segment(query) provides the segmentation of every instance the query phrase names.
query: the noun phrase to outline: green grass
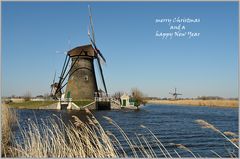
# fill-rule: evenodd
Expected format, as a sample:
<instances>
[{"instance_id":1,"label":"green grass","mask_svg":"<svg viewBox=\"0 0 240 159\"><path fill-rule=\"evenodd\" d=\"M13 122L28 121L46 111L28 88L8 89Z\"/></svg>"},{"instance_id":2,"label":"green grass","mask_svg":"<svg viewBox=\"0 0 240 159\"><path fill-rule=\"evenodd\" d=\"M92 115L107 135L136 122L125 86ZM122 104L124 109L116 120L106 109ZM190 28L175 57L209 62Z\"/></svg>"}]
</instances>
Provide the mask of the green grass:
<instances>
[{"instance_id":1,"label":"green grass","mask_svg":"<svg viewBox=\"0 0 240 159\"><path fill-rule=\"evenodd\" d=\"M39 107L46 106L56 103L58 101L24 101L26 102L16 103L9 103L8 106L13 108L28 109L38 109Z\"/></svg>"},{"instance_id":2,"label":"green grass","mask_svg":"<svg viewBox=\"0 0 240 159\"><path fill-rule=\"evenodd\" d=\"M92 100L84 100L80 101L73 101L77 106L81 107L91 103L92 102L94 101Z\"/></svg>"}]
</instances>

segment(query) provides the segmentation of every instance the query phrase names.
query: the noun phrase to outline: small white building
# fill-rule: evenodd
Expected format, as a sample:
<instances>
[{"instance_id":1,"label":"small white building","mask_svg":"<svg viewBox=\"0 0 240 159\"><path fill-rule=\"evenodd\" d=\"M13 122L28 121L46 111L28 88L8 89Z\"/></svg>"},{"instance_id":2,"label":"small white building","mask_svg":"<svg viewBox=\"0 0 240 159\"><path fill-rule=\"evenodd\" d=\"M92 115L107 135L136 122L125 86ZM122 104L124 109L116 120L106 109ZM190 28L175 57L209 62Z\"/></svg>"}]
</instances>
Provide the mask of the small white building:
<instances>
[{"instance_id":1,"label":"small white building","mask_svg":"<svg viewBox=\"0 0 240 159\"><path fill-rule=\"evenodd\" d=\"M130 106L134 106L135 103L131 97L126 93L125 93L120 97L121 105L123 107L125 107L128 106L126 107Z\"/></svg>"},{"instance_id":2,"label":"small white building","mask_svg":"<svg viewBox=\"0 0 240 159\"><path fill-rule=\"evenodd\" d=\"M125 92L120 98L121 102L121 106L126 107L124 106L129 106L129 97Z\"/></svg>"}]
</instances>

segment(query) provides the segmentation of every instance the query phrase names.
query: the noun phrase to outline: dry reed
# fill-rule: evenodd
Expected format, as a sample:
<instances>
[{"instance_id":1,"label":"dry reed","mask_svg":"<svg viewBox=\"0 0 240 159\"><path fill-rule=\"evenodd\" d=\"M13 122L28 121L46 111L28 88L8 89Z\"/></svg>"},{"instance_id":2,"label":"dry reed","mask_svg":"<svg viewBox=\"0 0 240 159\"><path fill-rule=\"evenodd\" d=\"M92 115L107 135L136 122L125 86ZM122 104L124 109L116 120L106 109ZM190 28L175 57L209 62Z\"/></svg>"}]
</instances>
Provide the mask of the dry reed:
<instances>
[{"instance_id":1,"label":"dry reed","mask_svg":"<svg viewBox=\"0 0 240 159\"><path fill-rule=\"evenodd\" d=\"M239 143L239 138L232 138L231 141L237 144Z\"/></svg>"},{"instance_id":2,"label":"dry reed","mask_svg":"<svg viewBox=\"0 0 240 159\"><path fill-rule=\"evenodd\" d=\"M161 104L178 105L183 105L200 106L210 106L227 107L238 107L239 105L239 104L238 100L148 100L147 103L154 104Z\"/></svg>"},{"instance_id":3,"label":"dry reed","mask_svg":"<svg viewBox=\"0 0 240 159\"><path fill-rule=\"evenodd\" d=\"M58 117L55 115L56 119L49 119L47 122L42 120L41 123L32 120L28 120L28 128L22 128L18 122L21 133L22 141L16 139L14 144L10 148L11 152L11 156L7 157L78 157L85 158L94 157L98 158L115 157L147 157L156 158L157 156L154 149L152 147L147 138L142 135L139 138L137 134L137 141L130 140L129 138L119 125L118 127L116 122L110 118L104 117L107 120L117 128L123 136L125 141L131 149L133 156L128 156L125 150L119 141L111 132L107 131L105 132L99 123L89 110L86 111L88 115L87 119L88 121L87 123L83 122L77 117L73 115L74 122L67 125ZM162 151L165 157L171 157L170 153L166 149L158 139L158 146Z\"/></svg>"},{"instance_id":4,"label":"dry reed","mask_svg":"<svg viewBox=\"0 0 240 159\"><path fill-rule=\"evenodd\" d=\"M237 134L229 131L225 131L227 132L224 132L224 134L230 136L235 137L239 136Z\"/></svg>"},{"instance_id":5,"label":"dry reed","mask_svg":"<svg viewBox=\"0 0 240 159\"><path fill-rule=\"evenodd\" d=\"M94 124L97 123L92 121L96 119L89 119L93 125L89 125L84 123L78 118L75 116L73 116L74 120L74 124L66 125L61 119L56 116L58 120L49 119L48 123L42 120L41 126L37 124L37 122L30 120L28 128L21 130L23 141L23 145L20 141L15 143L11 149L13 157L68 157L92 158L95 157L99 158L108 157L117 157L115 150L112 144L107 135L103 130L100 125Z\"/></svg>"},{"instance_id":6,"label":"dry reed","mask_svg":"<svg viewBox=\"0 0 240 159\"><path fill-rule=\"evenodd\" d=\"M182 149L190 153L191 153L194 158L197 158L191 150L185 146L181 144L175 144L178 148Z\"/></svg>"},{"instance_id":7,"label":"dry reed","mask_svg":"<svg viewBox=\"0 0 240 159\"><path fill-rule=\"evenodd\" d=\"M200 124L202 128L207 128L212 130L220 134L221 135L234 146L238 149L239 149L239 146L236 144L228 137L213 125L204 120L199 119L194 121L199 124L199 126ZM228 136L230 133L231 132L227 132ZM233 135L232 131L231 134L232 135Z\"/></svg>"},{"instance_id":8,"label":"dry reed","mask_svg":"<svg viewBox=\"0 0 240 159\"><path fill-rule=\"evenodd\" d=\"M9 151L8 146L10 141L11 133L11 126L15 123L17 119L16 117L16 113L5 105L3 102L1 105L1 132L2 136L1 141L1 150L2 156L6 156Z\"/></svg>"}]
</instances>

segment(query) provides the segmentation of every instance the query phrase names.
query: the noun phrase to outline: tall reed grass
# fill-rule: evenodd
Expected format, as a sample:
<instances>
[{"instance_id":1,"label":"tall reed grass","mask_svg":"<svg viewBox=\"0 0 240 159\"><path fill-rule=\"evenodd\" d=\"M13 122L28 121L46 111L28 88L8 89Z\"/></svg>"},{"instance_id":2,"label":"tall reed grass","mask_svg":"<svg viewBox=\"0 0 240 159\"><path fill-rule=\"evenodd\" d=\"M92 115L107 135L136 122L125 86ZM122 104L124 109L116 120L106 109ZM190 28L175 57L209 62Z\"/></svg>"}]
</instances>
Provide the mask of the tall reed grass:
<instances>
[{"instance_id":1,"label":"tall reed grass","mask_svg":"<svg viewBox=\"0 0 240 159\"><path fill-rule=\"evenodd\" d=\"M19 125L22 140L14 139L15 142L9 147L11 156L7 157L50 157L54 158L59 157L63 158L66 157L94 158L125 157L136 157L134 158L143 157L149 157L153 158L158 157L152 145L144 135L140 136L136 135L137 141L131 140L122 129L115 121L108 117L104 117L109 123L114 125L119 131L122 136L130 149L133 155L129 156L125 147L122 146L121 143L115 135L110 132L103 129L100 124L92 114L89 110L86 109L87 117L88 122L83 122L77 117L72 115L74 122L67 125L59 117L55 116L55 119L50 119L46 121L37 122L29 119L28 127L23 128ZM149 129L142 125L142 127L149 131L155 139L155 143L161 152L164 157L171 158L172 156L168 150L164 146L161 142Z\"/></svg>"},{"instance_id":2,"label":"tall reed grass","mask_svg":"<svg viewBox=\"0 0 240 159\"><path fill-rule=\"evenodd\" d=\"M11 134L11 129L12 125L16 122L17 119L15 111L11 110L3 103L1 103L1 135L2 133L1 140L1 154L2 156L6 156L9 151L9 147Z\"/></svg>"},{"instance_id":3,"label":"tall reed grass","mask_svg":"<svg viewBox=\"0 0 240 159\"><path fill-rule=\"evenodd\" d=\"M27 128L21 130L22 137L23 141L17 141L11 148L12 157L55 157L53 158L59 157L63 158L68 157L92 158L95 157L99 158L108 157L116 157L116 153L114 148L106 133L105 132L95 119L88 118L89 124L84 123L75 116L73 116L75 122L67 126L59 117L55 116L58 119L50 119L46 122L42 121L40 125L37 121L30 120Z\"/></svg>"},{"instance_id":4,"label":"tall reed grass","mask_svg":"<svg viewBox=\"0 0 240 159\"><path fill-rule=\"evenodd\" d=\"M199 119L194 121L199 124L199 126L200 124L202 128L205 128L210 129L218 133L222 136L228 141L235 147L238 149L239 149L239 147L236 143L232 142L232 140L228 137L226 136L231 136L235 137L238 136L238 135L232 132L222 132L217 128L213 125L204 120Z\"/></svg>"},{"instance_id":5,"label":"tall reed grass","mask_svg":"<svg viewBox=\"0 0 240 159\"><path fill-rule=\"evenodd\" d=\"M225 132L220 131L220 130L213 125L204 120L200 119L194 121L199 124L202 128L209 129L213 130L213 131L218 133L219 134L235 147L239 152L239 143L237 138L234 138L239 136L235 133L229 131ZM236 154L233 152L229 152L229 156L232 157L238 157L237 154Z\"/></svg>"},{"instance_id":6,"label":"tall reed grass","mask_svg":"<svg viewBox=\"0 0 240 159\"><path fill-rule=\"evenodd\" d=\"M171 104L178 105L183 105L200 106L210 106L227 107L238 107L239 105L239 104L238 100L148 100L147 103L154 104L168 104L173 105Z\"/></svg>"}]
</instances>

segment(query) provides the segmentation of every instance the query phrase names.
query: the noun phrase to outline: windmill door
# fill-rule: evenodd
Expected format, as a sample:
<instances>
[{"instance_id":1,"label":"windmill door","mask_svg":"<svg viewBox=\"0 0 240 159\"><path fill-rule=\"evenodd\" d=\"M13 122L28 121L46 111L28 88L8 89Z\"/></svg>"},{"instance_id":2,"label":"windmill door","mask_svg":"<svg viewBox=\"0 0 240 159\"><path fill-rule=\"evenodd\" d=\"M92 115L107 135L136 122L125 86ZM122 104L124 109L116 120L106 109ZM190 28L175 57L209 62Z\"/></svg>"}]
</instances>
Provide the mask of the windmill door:
<instances>
[{"instance_id":1,"label":"windmill door","mask_svg":"<svg viewBox=\"0 0 240 159\"><path fill-rule=\"evenodd\" d=\"M72 92L68 91L67 96L67 98L70 98L71 97L71 93Z\"/></svg>"},{"instance_id":2,"label":"windmill door","mask_svg":"<svg viewBox=\"0 0 240 159\"><path fill-rule=\"evenodd\" d=\"M123 106L126 106L126 99L124 99L123 102Z\"/></svg>"}]
</instances>

